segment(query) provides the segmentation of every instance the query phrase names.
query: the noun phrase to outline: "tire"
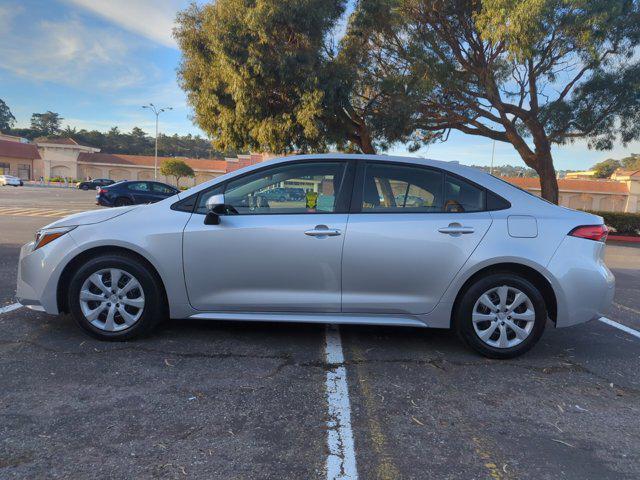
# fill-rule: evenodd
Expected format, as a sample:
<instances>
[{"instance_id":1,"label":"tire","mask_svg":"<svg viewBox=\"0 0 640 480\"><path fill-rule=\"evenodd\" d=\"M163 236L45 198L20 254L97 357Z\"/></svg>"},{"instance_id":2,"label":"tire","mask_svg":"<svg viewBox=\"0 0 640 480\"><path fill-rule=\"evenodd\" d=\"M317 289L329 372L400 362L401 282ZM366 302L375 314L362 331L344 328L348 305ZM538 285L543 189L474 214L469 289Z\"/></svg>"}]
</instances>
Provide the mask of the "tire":
<instances>
[{"instance_id":1,"label":"tire","mask_svg":"<svg viewBox=\"0 0 640 480\"><path fill-rule=\"evenodd\" d=\"M70 312L77 324L90 335L101 340L112 341L124 341L147 335L166 316L165 297L163 288L160 281L145 264L134 257L123 254L102 254L86 262L73 274L69 286L67 300ZM107 293L114 290L111 284L114 272L119 278L116 294L106 295L105 290L98 286L96 278L100 279Z\"/></svg>"},{"instance_id":2,"label":"tire","mask_svg":"<svg viewBox=\"0 0 640 480\"><path fill-rule=\"evenodd\" d=\"M120 197L119 199L118 197L114 203L115 207L119 207L132 205L133 204L131 200L125 197Z\"/></svg>"},{"instance_id":3,"label":"tire","mask_svg":"<svg viewBox=\"0 0 640 480\"><path fill-rule=\"evenodd\" d=\"M454 311L454 328L464 343L485 357L497 359L513 358L525 353L537 343L543 333L547 319L547 311L544 299L538 288L522 276L510 273L495 273L479 279L464 292ZM490 308L486 303L491 303L495 308ZM506 298L505 302L500 301L502 297ZM516 297L519 304L514 305ZM485 336L484 341L480 335Z\"/></svg>"},{"instance_id":4,"label":"tire","mask_svg":"<svg viewBox=\"0 0 640 480\"><path fill-rule=\"evenodd\" d=\"M89 190L89 187L87 185L83 185L82 184L81 189L85 191Z\"/></svg>"}]
</instances>

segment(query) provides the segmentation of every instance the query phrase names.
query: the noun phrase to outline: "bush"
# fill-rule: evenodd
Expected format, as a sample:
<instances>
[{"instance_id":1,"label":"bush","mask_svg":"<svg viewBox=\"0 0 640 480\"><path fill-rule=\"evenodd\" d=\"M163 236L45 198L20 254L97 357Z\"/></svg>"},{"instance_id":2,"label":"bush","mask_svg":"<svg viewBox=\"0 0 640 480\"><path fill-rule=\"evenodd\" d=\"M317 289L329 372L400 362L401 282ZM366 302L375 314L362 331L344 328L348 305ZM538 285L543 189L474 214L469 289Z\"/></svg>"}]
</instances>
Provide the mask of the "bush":
<instances>
[{"instance_id":1,"label":"bush","mask_svg":"<svg viewBox=\"0 0 640 480\"><path fill-rule=\"evenodd\" d=\"M52 183L64 183L65 180L64 177L56 176L54 177L45 178L45 181ZM81 180L68 178L68 184L77 183Z\"/></svg>"},{"instance_id":2,"label":"bush","mask_svg":"<svg viewBox=\"0 0 640 480\"><path fill-rule=\"evenodd\" d=\"M596 211L587 211L600 216L604 218L605 224L613 229L612 233L615 233L623 235L640 235L640 213L626 213L618 212Z\"/></svg>"}]
</instances>

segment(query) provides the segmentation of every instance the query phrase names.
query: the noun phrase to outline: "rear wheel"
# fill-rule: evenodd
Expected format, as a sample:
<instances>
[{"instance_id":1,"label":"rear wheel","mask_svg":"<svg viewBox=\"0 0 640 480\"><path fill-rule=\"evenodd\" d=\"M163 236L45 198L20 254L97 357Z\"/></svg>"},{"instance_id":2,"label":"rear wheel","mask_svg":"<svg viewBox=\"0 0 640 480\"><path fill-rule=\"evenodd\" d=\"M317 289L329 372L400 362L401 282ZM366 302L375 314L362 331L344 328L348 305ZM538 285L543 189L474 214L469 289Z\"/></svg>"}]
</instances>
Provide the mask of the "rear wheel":
<instances>
[{"instance_id":1,"label":"rear wheel","mask_svg":"<svg viewBox=\"0 0 640 480\"><path fill-rule=\"evenodd\" d=\"M87 185L83 185L82 184L81 189L87 191L85 190L89 190L89 186Z\"/></svg>"},{"instance_id":2,"label":"rear wheel","mask_svg":"<svg viewBox=\"0 0 640 480\"><path fill-rule=\"evenodd\" d=\"M481 278L467 289L457 307L455 313L454 322L457 333L467 345L486 357L503 359L516 357L528 351L539 339L544 329L547 317L547 311L543 296L533 284L521 276L508 273L498 273Z\"/></svg>"},{"instance_id":3,"label":"rear wheel","mask_svg":"<svg viewBox=\"0 0 640 480\"><path fill-rule=\"evenodd\" d=\"M105 254L86 262L73 275L68 292L68 303L70 311L77 324L89 334L102 340L126 340L141 336L152 330L165 315L163 290L160 283L144 264L135 258L120 254Z\"/></svg>"},{"instance_id":4,"label":"rear wheel","mask_svg":"<svg viewBox=\"0 0 640 480\"><path fill-rule=\"evenodd\" d=\"M117 207L127 206L132 205L132 201L129 199L125 197L120 197L119 199L118 197L114 203L114 205Z\"/></svg>"}]
</instances>

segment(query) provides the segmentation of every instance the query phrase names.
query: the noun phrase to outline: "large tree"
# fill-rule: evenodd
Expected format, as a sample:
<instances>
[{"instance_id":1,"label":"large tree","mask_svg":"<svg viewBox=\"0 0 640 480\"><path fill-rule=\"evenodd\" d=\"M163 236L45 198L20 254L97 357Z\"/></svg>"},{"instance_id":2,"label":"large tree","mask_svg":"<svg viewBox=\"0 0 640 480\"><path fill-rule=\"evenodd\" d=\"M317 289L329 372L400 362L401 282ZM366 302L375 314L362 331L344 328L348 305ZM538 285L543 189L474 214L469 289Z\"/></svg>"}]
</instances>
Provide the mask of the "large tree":
<instances>
[{"instance_id":1,"label":"large tree","mask_svg":"<svg viewBox=\"0 0 640 480\"><path fill-rule=\"evenodd\" d=\"M339 45L335 35L343 18L346 0L219 0L201 7L193 5L179 15L175 34L183 53L179 76L195 113L195 122L212 137L215 146L220 149L263 150L275 152L323 150L330 146L369 153L386 148L391 141L407 141L413 130L407 123L409 102L427 81L395 71L384 77L365 74L366 65L355 65L353 51L362 47L355 38L345 45ZM403 88L402 95L392 95L401 84Z\"/></svg>"},{"instance_id":2,"label":"large tree","mask_svg":"<svg viewBox=\"0 0 640 480\"><path fill-rule=\"evenodd\" d=\"M0 98L0 132L5 132L12 128L15 123L15 118L6 103Z\"/></svg>"},{"instance_id":3,"label":"large tree","mask_svg":"<svg viewBox=\"0 0 640 480\"><path fill-rule=\"evenodd\" d=\"M63 118L56 112L48 111L44 113L33 113L31 117L31 129L35 131L40 135L45 136L52 136L58 134L60 131Z\"/></svg>"},{"instance_id":4,"label":"large tree","mask_svg":"<svg viewBox=\"0 0 640 480\"><path fill-rule=\"evenodd\" d=\"M410 149L447 136L451 129L512 144L526 165L539 173L543 197L558 202L558 191L551 146L584 138L592 148L609 149L617 140L626 143L640 137L640 57L637 52L640 35L639 2L628 0L359 0L339 45L331 42L345 2L312 0L219 0L202 8L194 7L181 14L176 35L184 54L180 77L195 111L195 121L221 145L247 149L268 147L272 150L320 149L332 144L371 153L394 142L409 142Z\"/></svg>"}]
</instances>

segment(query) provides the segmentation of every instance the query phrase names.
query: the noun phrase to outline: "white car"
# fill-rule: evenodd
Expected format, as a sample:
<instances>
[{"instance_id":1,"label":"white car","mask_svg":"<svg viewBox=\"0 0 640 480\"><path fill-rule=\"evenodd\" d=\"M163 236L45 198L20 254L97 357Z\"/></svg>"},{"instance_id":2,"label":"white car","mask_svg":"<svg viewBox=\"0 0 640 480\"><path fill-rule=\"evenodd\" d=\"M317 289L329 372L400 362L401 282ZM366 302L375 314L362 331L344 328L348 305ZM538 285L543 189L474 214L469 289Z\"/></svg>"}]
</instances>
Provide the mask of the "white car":
<instances>
[{"instance_id":1,"label":"white car","mask_svg":"<svg viewBox=\"0 0 640 480\"><path fill-rule=\"evenodd\" d=\"M163 317L244 321L317 322L408 326L426 328L454 328L465 342L480 353L493 358L509 358L524 353L538 341L549 318L557 327L567 327L601 317L613 300L615 279L603 261L607 231L601 217L556 206L482 171L454 163L422 159L367 155L326 154L284 157L248 167L217 178L153 204L106 209L72 215L40 229L34 240L21 248L16 297L23 305L52 314L69 311L83 330L103 340L126 340L150 331ZM305 196L296 200L267 197L272 188L305 188ZM407 197L419 197L421 202L407 201Z\"/></svg>"},{"instance_id":2,"label":"white car","mask_svg":"<svg viewBox=\"0 0 640 480\"><path fill-rule=\"evenodd\" d=\"M23 183L20 178L14 177L10 175L0 175L0 185L5 186L19 186L23 185Z\"/></svg>"}]
</instances>

